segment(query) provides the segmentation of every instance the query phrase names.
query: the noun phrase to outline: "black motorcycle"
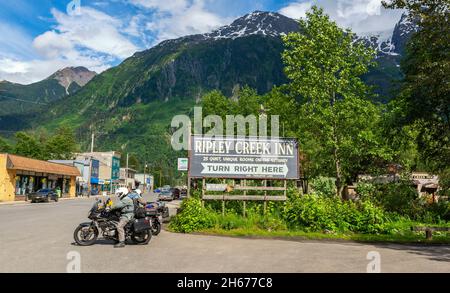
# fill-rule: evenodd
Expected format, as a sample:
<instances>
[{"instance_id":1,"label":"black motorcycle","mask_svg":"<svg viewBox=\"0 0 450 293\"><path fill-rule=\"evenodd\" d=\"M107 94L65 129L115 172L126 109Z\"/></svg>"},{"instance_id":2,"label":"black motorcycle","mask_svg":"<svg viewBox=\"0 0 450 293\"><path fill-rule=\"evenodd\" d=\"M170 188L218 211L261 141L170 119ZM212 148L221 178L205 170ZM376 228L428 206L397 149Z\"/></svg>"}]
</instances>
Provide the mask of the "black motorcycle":
<instances>
[{"instance_id":1,"label":"black motorcycle","mask_svg":"<svg viewBox=\"0 0 450 293\"><path fill-rule=\"evenodd\" d=\"M164 218L169 217L169 211L165 204L158 202L151 202L153 203L148 203L145 208L145 216L151 219L152 233L153 235L157 236L161 231L161 219Z\"/></svg>"},{"instance_id":2,"label":"black motorcycle","mask_svg":"<svg viewBox=\"0 0 450 293\"><path fill-rule=\"evenodd\" d=\"M107 209L109 203L103 204L100 199L94 204L87 217L92 221L90 222L80 224L74 231L74 239L77 244L81 246L89 246L94 244L98 237L100 232L105 239L112 240L118 242L118 238L117 225L120 220L120 211ZM152 235L152 228L151 219L148 217L144 217L139 219L135 219L129 222L124 228L126 239L131 239L135 244L145 245L150 242Z\"/></svg>"}]
</instances>

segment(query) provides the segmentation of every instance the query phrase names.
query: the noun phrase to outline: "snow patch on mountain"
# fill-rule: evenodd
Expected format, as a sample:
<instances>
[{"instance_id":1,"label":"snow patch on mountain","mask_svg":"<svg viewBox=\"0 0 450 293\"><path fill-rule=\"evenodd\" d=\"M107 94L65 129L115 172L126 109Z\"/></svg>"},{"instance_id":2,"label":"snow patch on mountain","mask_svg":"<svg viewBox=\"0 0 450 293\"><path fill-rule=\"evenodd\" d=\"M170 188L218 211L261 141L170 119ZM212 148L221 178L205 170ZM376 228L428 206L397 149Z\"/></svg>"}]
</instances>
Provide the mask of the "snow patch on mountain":
<instances>
[{"instance_id":1,"label":"snow patch on mountain","mask_svg":"<svg viewBox=\"0 0 450 293\"><path fill-rule=\"evenodd\" d=\"M299 30L298 23L294 20L277 13L269 12L256 11L235 20L232 24L224 26L210 33L205 34L202 36L206 39L220 40L221 39L234 39L254 35L259 35L275 37Z\"/></svg>"}]
</instances>

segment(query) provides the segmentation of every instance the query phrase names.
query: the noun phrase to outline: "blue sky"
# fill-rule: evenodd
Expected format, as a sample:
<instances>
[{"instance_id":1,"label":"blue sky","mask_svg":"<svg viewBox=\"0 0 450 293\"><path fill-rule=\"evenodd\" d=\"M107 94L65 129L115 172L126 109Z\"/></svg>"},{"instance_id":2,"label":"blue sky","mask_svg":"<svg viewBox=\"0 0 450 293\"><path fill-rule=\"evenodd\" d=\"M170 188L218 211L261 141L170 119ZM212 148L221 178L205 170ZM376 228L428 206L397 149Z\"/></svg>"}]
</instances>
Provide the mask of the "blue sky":
<instances>
[{"instance_id":1,"label":"blue sky","mask_svg":"<svg viewBox=\"0 0 450 293\"><path fill-rule=\"evenodd\" d=\"M402 11L387 11L381 8L380 0L0 0L0 80L7 80L20 83L30 83L44 79L57 70L69 66L85 66L92 70L99 72L116 65L137 51L141 51L151 47L164 40L191 34L208 32L216 28L230 23L235 19L247 13L257 10L278 12L293 18L301 18L313 4L322 6L329 15L343 27L350 27L357 33L366 34L392 30Z\"/></svg>"}]
</instances>

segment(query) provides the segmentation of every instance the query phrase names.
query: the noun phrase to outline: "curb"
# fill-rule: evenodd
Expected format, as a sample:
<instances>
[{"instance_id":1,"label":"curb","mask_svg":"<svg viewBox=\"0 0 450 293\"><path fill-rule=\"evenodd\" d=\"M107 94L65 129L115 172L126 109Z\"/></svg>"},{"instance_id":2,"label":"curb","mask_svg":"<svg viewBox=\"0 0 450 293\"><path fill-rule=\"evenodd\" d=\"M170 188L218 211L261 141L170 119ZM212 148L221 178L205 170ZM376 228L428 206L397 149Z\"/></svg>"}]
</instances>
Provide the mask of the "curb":
<instances>
[{"instance_id":1,"label":"curb","mask_svg":"<svg viewBox=\"0 0 450 293\"><path fill-rule=\"evenodd\" d=\"M90 197L82 197L64 198L59 198L59 201L78 200L85 200L102 198L102 196L92 196ZM0 202L0 206L6 206L11 205L9 206L17 205L21 205L29 203L32 203L29 201L10 201L8 202Z\"/></svg>"},{"instance_id":2,"label":"curb","mask_svg":"<svg viewBox=\"0 0 450 293\"><path fill-rule=\"evenodd\" d=\"M20 205L28 203L29 202L23 201L12 201L10 202L0 202L0 206L6 206L11 205L9 206L16 205Z\"/></svg>"}]
</instances>

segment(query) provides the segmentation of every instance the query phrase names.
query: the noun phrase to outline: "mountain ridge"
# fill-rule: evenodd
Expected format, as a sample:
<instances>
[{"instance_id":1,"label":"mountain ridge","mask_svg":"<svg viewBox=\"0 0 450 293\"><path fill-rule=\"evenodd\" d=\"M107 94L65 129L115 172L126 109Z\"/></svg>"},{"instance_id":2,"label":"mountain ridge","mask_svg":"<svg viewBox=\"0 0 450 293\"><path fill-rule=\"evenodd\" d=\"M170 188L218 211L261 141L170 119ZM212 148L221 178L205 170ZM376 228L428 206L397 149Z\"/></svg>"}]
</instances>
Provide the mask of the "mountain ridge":
<instances>
[{"instance_id":1,"label":"mountain ridge","mask_svg":"<svg viewBox=\"0 0 450 293\"><path fill-rule=\"evenodd\" d=\"M10 115L30 113L38 109L30 105L45 105L53 102L75 93L90 81L94 77L97 75L95 72L91 71L84 67L67 67L59 70L50 76L40 81L34 83L28 84L13 83L8 81L0 81L0 115Z\"/></svg>"}]
</instances>

